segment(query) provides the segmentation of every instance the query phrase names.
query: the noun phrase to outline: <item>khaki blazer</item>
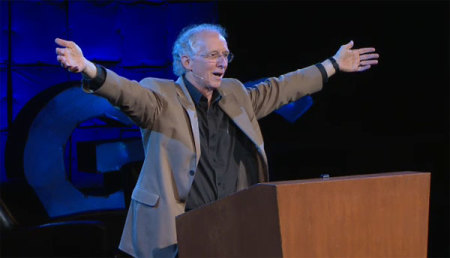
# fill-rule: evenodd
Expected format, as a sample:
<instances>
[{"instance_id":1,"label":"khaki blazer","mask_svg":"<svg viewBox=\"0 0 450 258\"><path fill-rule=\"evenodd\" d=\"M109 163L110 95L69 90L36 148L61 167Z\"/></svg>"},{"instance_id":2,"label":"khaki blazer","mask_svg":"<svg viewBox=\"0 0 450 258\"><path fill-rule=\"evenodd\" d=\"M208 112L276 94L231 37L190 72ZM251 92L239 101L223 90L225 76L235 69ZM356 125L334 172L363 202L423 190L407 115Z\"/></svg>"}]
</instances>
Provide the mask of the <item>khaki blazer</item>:
<instances>
[{"instance_id":1,"label":"khaki blazer","mask_svg":"<svg viewBox=\"0 0 450 258\"><path fill-rule=\"evenodd\" d=\"M118 75L111 70L107 70L106 81L94 94L104 97L113 105L118 107L140 126L145 155L145 159L136 185L134 189L119 248L123 251L135 257L168 257L176 254L176 239L175 217L184 212L186 199L193 181L201 153L198 121L195 106L181 77L176 81L153 78L146 78L139 82L129 80ZM272 78L247 89L241 82L235 79L224 78L218 92L222 95L219 105L222 109L253 143L257 171L246 171L242 165L238 174L238 191L258 182L266 182L268 178L268 166L261 131L257 121L283 105L320 90L323 84L321 75L317 67L312 66Z\"/></svg>"}]
</instances>

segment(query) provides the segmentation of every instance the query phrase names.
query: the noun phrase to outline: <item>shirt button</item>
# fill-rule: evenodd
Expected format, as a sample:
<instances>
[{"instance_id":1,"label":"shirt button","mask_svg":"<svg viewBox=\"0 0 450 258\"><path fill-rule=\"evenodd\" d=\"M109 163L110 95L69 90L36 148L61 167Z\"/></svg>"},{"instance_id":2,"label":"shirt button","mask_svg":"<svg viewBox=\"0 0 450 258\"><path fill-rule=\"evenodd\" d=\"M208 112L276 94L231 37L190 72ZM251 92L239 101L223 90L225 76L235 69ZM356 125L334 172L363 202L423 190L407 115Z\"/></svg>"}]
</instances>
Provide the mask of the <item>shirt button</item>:
<instances>
[{"instance_id":1,"label":"shirt button","mask_svg":"<svg viewBox=\"0 0 450 258\"><path fill-rule=\"evenodd\" d=\"M194 170L190 170L189 173L191 176L194 176L195 172Z\"/></svg>"}]
</instances>

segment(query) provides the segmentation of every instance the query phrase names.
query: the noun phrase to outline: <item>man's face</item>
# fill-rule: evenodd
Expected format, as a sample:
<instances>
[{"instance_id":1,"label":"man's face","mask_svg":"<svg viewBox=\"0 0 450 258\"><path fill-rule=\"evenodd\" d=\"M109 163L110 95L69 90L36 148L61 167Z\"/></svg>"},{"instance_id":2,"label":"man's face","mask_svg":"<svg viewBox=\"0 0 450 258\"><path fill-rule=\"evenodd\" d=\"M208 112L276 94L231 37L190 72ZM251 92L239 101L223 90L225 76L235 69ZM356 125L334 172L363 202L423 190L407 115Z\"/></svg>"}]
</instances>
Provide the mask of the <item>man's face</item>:
<instances>
[{"instance_id":1,"label":"man's face","mask_svg":"<svg viewBox=\"0 0 450 258\"><path fill-rule=\"evenodd\" d=\"M189 72L194 76L190 76L190 77L194 85L204 88L216 88L220 87L221 82L227 68L228 64L227 56L229 52L226 40L217 32L209 31L204 31L196 35L197 39L194 45L195 54L190 57L189 69L193 72Z\"/></svg>"}]
</instances>

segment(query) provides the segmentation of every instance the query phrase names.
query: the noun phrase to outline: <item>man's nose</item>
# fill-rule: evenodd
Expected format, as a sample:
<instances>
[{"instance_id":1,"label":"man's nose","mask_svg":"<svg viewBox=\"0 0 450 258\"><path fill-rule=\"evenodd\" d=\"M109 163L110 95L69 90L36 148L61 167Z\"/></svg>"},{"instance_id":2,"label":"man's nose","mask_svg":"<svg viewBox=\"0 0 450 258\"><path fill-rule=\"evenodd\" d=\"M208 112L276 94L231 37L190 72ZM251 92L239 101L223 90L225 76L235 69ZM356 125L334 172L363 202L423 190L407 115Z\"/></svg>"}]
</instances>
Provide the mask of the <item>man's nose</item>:
<instances>
[{"instance_id":1,"label":"man's nose","mask_svg":"<svg viewBox=\"0 0 450 258\"><path fill-rule=\"evenodd\" d=\"M223 67L227 67L228 62L227 57L226 57L222 55L217 59L217 66L223 68Z\"/></svg>"}]
</instances>

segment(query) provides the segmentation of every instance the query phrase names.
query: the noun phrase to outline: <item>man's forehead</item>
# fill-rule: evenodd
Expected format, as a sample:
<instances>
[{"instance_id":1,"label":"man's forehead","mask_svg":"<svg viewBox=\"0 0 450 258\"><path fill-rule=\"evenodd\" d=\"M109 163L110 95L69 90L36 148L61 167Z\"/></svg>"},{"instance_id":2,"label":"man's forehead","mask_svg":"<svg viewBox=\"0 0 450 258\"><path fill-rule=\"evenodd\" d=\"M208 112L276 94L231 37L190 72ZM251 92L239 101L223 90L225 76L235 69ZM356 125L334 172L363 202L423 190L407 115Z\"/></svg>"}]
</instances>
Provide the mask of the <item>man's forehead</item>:
<instances>
[{"instance_id":1,"label":"man's forehead","mask_svg":"<svg viewBox=\"0 0 450 258\"><path fill-rule=\"evenodd\" d=\"M227 47L227 43L225 38L219 33L215 31L202 31L197 34L195 40L195 45L209 49L210 48L216 48L222 45L224 45L226 49Z\"/></svg>"}]
</instances>

